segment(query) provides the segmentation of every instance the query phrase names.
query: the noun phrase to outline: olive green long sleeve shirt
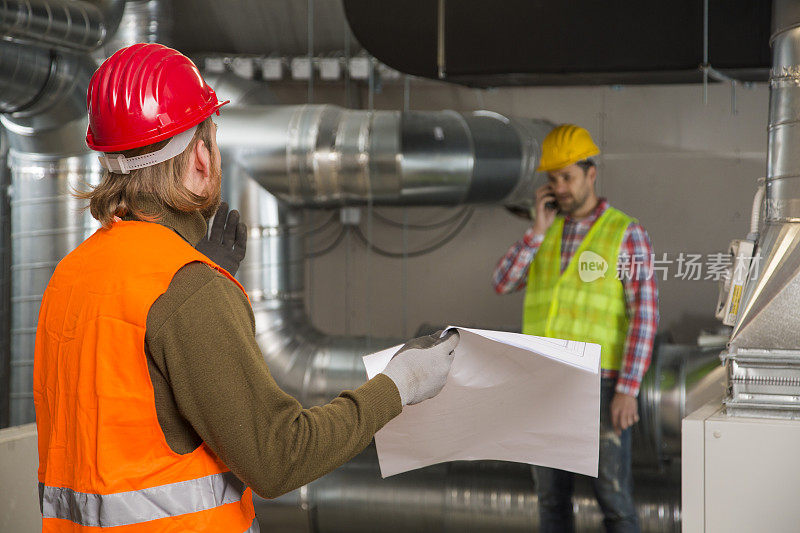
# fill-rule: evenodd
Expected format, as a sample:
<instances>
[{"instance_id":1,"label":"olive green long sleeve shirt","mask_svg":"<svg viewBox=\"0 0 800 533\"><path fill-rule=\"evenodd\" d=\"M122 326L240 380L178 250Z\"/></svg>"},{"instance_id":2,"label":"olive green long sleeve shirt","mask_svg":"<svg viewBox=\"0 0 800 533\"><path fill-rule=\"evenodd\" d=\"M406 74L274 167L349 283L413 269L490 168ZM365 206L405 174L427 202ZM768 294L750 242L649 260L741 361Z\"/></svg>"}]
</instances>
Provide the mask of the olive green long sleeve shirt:
<instances>
[{"instance_id":1,"label":"olive green long sleeve shirt","mask_svg":"<svg viewBox=\"0 0 800 533\"><path fill-rule=\"evenodd\" d=\"M148 312L145 337L147 360L153 386L158 419L171 450L181 454L190 453L204 441L236 475L262 497L275 497L316 479L352 458L370 442L375 432L402 410L399 392L390 378L380 374L354 391L346 391L327 405L305 409L294 398L282 391L271 376L255 339L255 323L251 307L242 291L226 277L202 263L190 263L177 273L164 294L157 299ZM157 222L172 229L193 246L206 234L206 222L199 213L188 214L166 211Z\"/></svg>"}]
</instances>

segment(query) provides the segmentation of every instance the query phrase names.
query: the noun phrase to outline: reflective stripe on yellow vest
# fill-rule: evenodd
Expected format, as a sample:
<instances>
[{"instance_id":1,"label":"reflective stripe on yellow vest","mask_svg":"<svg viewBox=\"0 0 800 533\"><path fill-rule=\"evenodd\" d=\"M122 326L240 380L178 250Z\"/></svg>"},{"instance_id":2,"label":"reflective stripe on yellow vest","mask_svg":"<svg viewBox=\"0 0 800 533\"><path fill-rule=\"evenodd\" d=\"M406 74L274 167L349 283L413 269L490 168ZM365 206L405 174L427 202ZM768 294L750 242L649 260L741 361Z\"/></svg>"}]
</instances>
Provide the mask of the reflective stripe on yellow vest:
<instances>
[{"instance_id":1,"label":"reflective stripe on yellow vest","mask_svg":"<svg viewBox=\"0 0 800 533\"><path fill-rule=\"evenodd\" d=\"M592 226L562 274L560 270L564 218L559 215L549 229L531 264L523 313L523 333L601 344L601 368L619 371L629 323L623 285L617 277L617 261L625 231L634 219L615 209L609 207Z\"/></svg>"}]
</instances>

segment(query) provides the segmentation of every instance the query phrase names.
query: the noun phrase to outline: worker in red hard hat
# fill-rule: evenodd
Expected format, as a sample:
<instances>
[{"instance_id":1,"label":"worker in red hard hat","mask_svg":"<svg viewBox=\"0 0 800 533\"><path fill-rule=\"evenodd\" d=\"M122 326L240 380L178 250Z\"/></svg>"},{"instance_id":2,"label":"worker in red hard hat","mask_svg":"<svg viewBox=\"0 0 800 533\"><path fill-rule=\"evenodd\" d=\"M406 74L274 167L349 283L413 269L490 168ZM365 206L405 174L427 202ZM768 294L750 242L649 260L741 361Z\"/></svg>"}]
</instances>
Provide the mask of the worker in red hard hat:
<instances>
[{"instance_id":1,"label":"worker in red hard hat","mask_svg":"<svg viewBox=\"0 0 800 533\"><path fill-rule=\"evenodd\" d=\"M613 207L596 193L597 166L594 159L600 152L587 130L574 124L563 124L552 129L542 142L539 170L547 173L547 182L536 191L533 222L522 238L511 246L494 271L493 284L496 292L503 294L524 289L526 293L523 309L522 333L600 344L601 348L601 385L598 477L589 479L604 516L603 524L607 533L639 532L632 491L631 450L631 428L638 420L637 396L643 376L649 366L658 322L658 291L652 268L652 248L648 234L638 221ZM572 473L552 468L535 467L541 533L570 532L575 530L572 496L574 481Z\"/></svg>"},{"instance_id":2,"label":"worker in red hard hat","mask_svg":"<svg viewBox=\"0 0 800 533\"><path fill-rule=\"evenodd\" d=\"M362 450L377 431L407 405L435 396L445 383L458 335L417 339L406 345L381 373L354 391L346 391L327 405L306 410L274 383L256 342L253 314L246 294L233 276L245 249L246 230L234 212L215 216L217 239L206 239L207 221L219 206L221 170L212 115L223 106L189 58L159 44L138 44L120 50L103 63L91 79L88 92L89 126L86 143L98 152L106 171L100 184L82 195L102 227L60 262L43 296L35 344L34 381L43 531L230 532L258 531L250 488L265 497L275 497L324 475Z\"/></svg>"}]
</instances>

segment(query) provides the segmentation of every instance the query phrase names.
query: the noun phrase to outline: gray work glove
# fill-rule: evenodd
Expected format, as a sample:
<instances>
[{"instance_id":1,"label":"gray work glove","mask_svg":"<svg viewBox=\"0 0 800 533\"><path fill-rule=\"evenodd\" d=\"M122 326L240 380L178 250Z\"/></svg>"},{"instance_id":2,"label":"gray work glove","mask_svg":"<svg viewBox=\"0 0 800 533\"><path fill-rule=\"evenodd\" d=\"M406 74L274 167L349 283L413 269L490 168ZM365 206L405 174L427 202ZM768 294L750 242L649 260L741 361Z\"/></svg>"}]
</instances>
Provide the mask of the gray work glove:
<instances>
[{"instance_id":1,"label":"gray work glove","mask_svg":"<svg viewBox=\"0 0 800 533\"><path fill-rule=\"evenodd\" d=\"M241 260L245 257L247 234L247 226L239 221L239 213L236 209L228 212L229 204L222 202L215 215L209 236L204 237L195 248L232 275L236 274Z\"/></svg>"},{"instance_id":2,"label":"gray work glove","mask_svg":"<svg viewBox=\"0 0 800 533\"><path fill-rule=\"evenodd\" d=\"M443 338L439 336L441 331L428 336L413 339L407 343L395 354L382 373L388 376L396 385L400 394L402 405L409 405L421 402L434 396L440 392L444 385L454 358L454 351L459 341L459 333L455 330L450 330Z\"/></svg>"}]
</instances>

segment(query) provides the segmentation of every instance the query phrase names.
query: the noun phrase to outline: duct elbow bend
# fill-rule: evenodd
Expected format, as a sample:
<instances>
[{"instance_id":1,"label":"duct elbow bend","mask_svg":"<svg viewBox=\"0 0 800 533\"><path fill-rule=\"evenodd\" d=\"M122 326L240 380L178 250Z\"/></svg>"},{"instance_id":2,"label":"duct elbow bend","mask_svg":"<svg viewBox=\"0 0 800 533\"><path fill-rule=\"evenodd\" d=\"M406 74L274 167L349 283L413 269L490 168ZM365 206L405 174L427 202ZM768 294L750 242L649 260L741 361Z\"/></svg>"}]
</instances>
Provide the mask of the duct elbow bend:
<instances>
[{"instance_id":1,"label":"duct elbow bend","mask_svg":"<svg viewBox=\"0 0 800 533\"><path fill-rule=\"evenodd\" d=\"M99 48L115 34L120 24L127 0L74 0L29 0L25 2L16 0L0 4L0 30L9 40L56 48L67 51L91 52Z\"/></svg>"}]
</instances>

